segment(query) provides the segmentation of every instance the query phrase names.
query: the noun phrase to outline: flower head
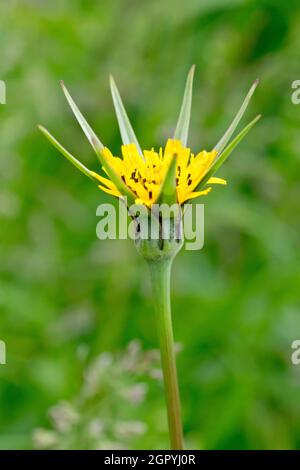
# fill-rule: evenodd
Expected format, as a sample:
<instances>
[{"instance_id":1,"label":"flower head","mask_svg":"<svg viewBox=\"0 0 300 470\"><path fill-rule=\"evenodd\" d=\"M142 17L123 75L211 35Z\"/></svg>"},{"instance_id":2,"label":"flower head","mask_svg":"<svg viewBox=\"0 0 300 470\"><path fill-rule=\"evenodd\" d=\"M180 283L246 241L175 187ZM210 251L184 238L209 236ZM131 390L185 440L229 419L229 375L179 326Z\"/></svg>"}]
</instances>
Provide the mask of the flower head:
<instances>
[{"instance_id":1,"label":"flower head","mask_svg":"<svg viewBox=\"0 0 300 470\"><path fill-rule=\"evenodd\" d=\"M127 197L128 204L136 203L145 205L149 208L155 203L165 202L182 204L191 199L208 194L212 184L226 184L226 180L213 176L214 174L238 144L255 124L260 117L259 115L252 121L228 144L231 137L243 115L257 85L258 81L254 82L232 123L214 148L210 151L203 150L194 154L187 145L187 141L191 108L194 65L190 71L187 79L181 109L173 138L168 139L164 149L152 149L142 151L127 115L118 90L112 77L110 81L112 96L123 142L120 156L113 156L109 149L102 144L81 113L63 83L63 90L72 110L88 139L95 150L103 170L102 174L90 170L65 149L47 130L40 126L39 128L55 147L81 171L96 183L101 190L118 198Z\"/></svg>"},{"instance_id":2,"label":"flower head","mask_svg":"<svg viewBox=\"0 0 300 470\"><path fill-rule=\"evenodd\" d=\"M210 152L202 151L195 155L191 153L189 148L183 146L179 140L169 139L164 150L161 147L158 152L153 149L143 151L144 159L140 157L137 147L133 144L122 145L122 158L114 157L111 153L109 149L105 148L101 151L104 157L115 171L121 178L129 189L135 196L135 203L139 204L143 204L149 207L158 200L162 186L167 174L169 168L173 159L176 160L175 168L176 180L176 198L178 203L181 204L190 199L207 194L211 190L210 186L198 192L196 189L217 156L217 152L214 150ZM117 187L111 180L92 171L93 176L100 182L99 188L107 193L117 197L122 197L123 195ZM211 177L206 184L227 184L224 179Z\"/></svg>"}]
</instances>

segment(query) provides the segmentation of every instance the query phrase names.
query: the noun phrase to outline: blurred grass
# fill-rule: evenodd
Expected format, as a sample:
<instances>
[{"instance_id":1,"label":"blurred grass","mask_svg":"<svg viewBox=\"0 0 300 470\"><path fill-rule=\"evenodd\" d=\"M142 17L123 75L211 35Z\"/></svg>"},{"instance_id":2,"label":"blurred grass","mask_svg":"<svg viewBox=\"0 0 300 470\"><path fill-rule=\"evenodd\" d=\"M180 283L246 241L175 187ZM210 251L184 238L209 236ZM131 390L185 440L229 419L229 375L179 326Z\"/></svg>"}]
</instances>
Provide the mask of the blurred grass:
<instances>
[{"instance_id":1,"label":"blurred grass","mask_svg":"<svg viewBox=\"0 0 300 470\"><path fill-rule=\"evenodd\" d=\"M300 52L298 3L266 0L148 1L127 0L103 1L66 0L49 2L23 1L0 3L1 79L7 82L7 106L0 106L0 338L7 342L7 366L0 366L0 448L31 448L33 428L47 425L47 409L58 401L71 399L80 392L84 365L80 358L83 349L91 359L100 352L122 350L133 338L139 338L146 349L157 346L147 270L130 241L97 241L95 234L97 204L109 199L60 157L36 130L36 123L42 123L91 168L97 168L96 158L69 110L58 83L62 77L104 143L116 152L121 144L108 86L108 73L114 74L140 141L144 148L161 145L173 130L188 69L195 62L196 70L190 144L195 150L213 146L226 127L255 77L262 81L247 113L248 120L260 112L264 117L218 174L230 180L227 188L216 188L205 201L206 233L205 248L199 252L182 252L175 262L173 280L173 302L175 337L185 347L178 357L185 432L189 447L239 449L300 448L299 370L290 363L290 346L300 328L299 307L299 187L300 115L298 107L290 104L291 82L298 78ZM153 449L168 445L161 389L156 383L139 411L149 429L135 446ZM130 418L138 419L133 408Z\"/></svg>"}]
</instances>

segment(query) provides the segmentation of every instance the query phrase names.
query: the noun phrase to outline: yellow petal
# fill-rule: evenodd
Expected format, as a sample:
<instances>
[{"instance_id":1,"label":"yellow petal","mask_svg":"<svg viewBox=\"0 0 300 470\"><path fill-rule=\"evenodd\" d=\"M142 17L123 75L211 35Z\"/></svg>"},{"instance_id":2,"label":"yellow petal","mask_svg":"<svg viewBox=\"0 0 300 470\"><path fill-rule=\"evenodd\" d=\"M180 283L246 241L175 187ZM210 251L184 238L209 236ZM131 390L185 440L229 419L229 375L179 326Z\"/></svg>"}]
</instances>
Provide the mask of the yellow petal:
<instances>
[{"instance_id":1,"label":"yellow petal","mask_svg":"<svg viewBox=\"0 0 300 470\"><path fill-rule=\"evenodd\" d=\"M187 199L192 199L197 197L206 195L210 192L212 188L210 187L209 187L204 190L202 190L200 191L187 194Z\"/></svg>"},{"instance_id":2,"label":"yellow petal","mask_svg":"<svg viewBox=\"0 0 300 470\"><path fill-rule=\"evenodd\" d=\"M183 147L182 146L181 142L178 140L168 139L165 147L164 156L165 157L168 155L176 153L179 154Z\"/></svg>"},{"instance_id":3,"label":"yellow petal","mask_svg":"<svg viewBox=\"0 0 300 470\"><path fill-rule=\"evenodd\" d=\"M227 185L227 181L224 179L216 177L211 177L207 182L207 184L218 184Z\"/></svg>"},{"instance_id":4,"label":"yellow petal","mask_svg":"<svg viewBox=\"0 0 300 470\"><path fill-rule=\"evenodd\" d=\"M203 190L196 192L192 192L186 193L179 198L179 204L182 204L187 201L191 199L197 198L197 197L206 195L210 192L212 188L210 187L209 187L204 190Z\"/></svg>"},{"instance_id":5,"label":"yellow petal","mask_svg":"<svg viewBox=\"0 0 300 470\"><path fill-rule=\"evenodd\" d=\"M98 174L92 171L91 172L92 176L107 187L108 189L115 190L116 188L114 184L109 179L105 178Z\"/></svg>"},{"instance_id":6,"label":"yellow petal","mask_svg":"<svg viewBox=\"0 0 300 470\"><path fill-rule=\"evenodd\" d=\"M140 198L136 198L138 199L135 199L135 204L138 205L144 205L149 206L150 204L150 202Z\"/></svg>"},{"instance_id":7,"label":"yellow petal","mask_svg":"<svg viewBox=\"0 0 300 470\"><path fill-rule=\"evenodd\" d=\"M122 194L116 189L109 189L104 186L100 185L98 185L99 189L100 189L105 192L111 195L118 197L122 196Z\"/></svg>"},{"instance_id":8,"label":"yellow petal","mask_svg":"<svg viewBox=\"0 0 300 470\"><path fill-rule=\"evenodd\" d=\"M102 150L102 152L103 156L109 160L113 158L113 156L110 150L106 147L105 146Z\"/></svg>"},{"instance_id":9,"label":"yellow petal","mask_svg":"<svg viewBox=\"0 0 300 470\"><path fill-rule=\"evenodd\" d=\"M131 144L122 145L121 149L123 158L125 159L128 158L132 158L139 159L140 157L138 150L135 144L131 143Z\"/></svg>"}]
</instances>

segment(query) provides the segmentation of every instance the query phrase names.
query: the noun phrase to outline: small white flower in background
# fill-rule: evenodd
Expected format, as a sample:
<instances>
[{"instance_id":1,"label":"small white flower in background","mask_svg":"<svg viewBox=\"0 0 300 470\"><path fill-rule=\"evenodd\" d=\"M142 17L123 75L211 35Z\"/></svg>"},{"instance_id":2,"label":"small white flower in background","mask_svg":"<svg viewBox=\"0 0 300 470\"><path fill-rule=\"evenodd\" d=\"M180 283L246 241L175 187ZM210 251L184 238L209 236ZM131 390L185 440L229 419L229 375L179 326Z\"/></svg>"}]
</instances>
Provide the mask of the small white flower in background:
<instances>
[{"instance_id":1,"label":"small white flower in background","mask_svg":"<svg viewBox=\"0 0 300 470\"><path fill-rule=\"evenodd\" d=\"M151 381L152 371L158 368L159 354L157 350L143 351L139 341L133 340L123 352L115 353L104 352L94 358L83 372L84 380L79 394L70 401L63 401L50 408L48 412L51 429L36 428L33 433L33 446L37 449L74 449L83 448L88 450L109 449L129 449L148 429L144 422L131 419L128 410L132 416L145 400L148 390L146 380Z\"/></svg>"}]
</instances>

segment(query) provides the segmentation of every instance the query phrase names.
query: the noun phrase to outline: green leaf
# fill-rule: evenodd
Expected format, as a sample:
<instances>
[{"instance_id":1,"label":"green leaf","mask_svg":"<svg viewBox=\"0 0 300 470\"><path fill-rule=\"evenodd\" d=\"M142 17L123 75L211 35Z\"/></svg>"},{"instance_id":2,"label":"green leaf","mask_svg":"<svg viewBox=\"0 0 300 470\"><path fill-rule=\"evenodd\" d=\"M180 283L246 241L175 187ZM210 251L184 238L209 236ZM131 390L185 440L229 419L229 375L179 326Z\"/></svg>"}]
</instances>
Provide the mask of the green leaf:
<instances>
[{"instance_id":1,"label":"green leaf","mask_svg":"<svg viewBox=\"0 0 300 470\"><path fill-rule=\"evenodd\" d=\"M143 153L141 149L133 129L130 122L124 106L120 95L114 80L112 76L110 76L110 87L114 106L118 122L121 135L122 141L124 145L134 143L137 148L140 155L144 159Z\"/></svg>"},{"instance_id":2,"label":"green leaf","mask_svg":"<svg viewBox=\"0 0 300 470\"><path fill-rule=\"evenodd\" d=\"M183 146L187 146L188 133L189 129L190 117L191 113L192 97L193 79L194 75L195 65L193 65L190 70L186 82L185 89L183 99L179 116L173 138L177 140L180 140Z\"/></svg>"},{"instance_id":3,"label":"green leaf","mask_svg":"<svg viewBox=\"0 0 300 470\"><path fill-rule=\"evenodd\" d=\"M261 117L261 115L259 115L251 121L230 143L215 161L205 176L200 183L195 191L199 191L208 181L221 166L229 156L236 147L239 144Z\"/></svg>"},{"instance_id":4,"label":"green leaf","mask_svg":"<svg viewBox=\"0 0 300 470\"><path fill-rule=\"evenodd\" d=\"M69 152L49 133L49 131L42 126L39 125L38 128L54 147L66 158L78 169L84 174L94 181L96 181L95 180L91 173L89 169L87 168Z\"/></svg>"},{"instance_id":5,"label":"green leaf","mask_svg":"<svg viewBox=\"0 0 300 470\"><path fill-rule=\"evenodd\" d=\"M127 197L128 203L129 206L135 203L136 196L134 194L127 186L120 177L110 165L103 155L102 152L102 147L97 143L99 142L93 140L93 145L97 153L99 159L103 167L106 171L108 175L111 180L115 185L122 195Z\"/></svg>"},{"instance_id":6,"label":"green leaf","mask_svg":"<svg viewBox=\"0 0 300 470\"><path fill-rule=\"evenodd\" d=\"M219 141L214 148L214 150L215 150L220 154L227 144L239 123L245 111L259 82L258 78L253 84L250 89L239 110L229 127L225 133Z\"/></svg>"},{"instance_id":7,"label":"green leaf","mask_svg":"<svg viewBox=\"0 0 300 470\"><path fill-rule=\"evenodd\" d=\"M157 199L157 204L164 203L171 205L177 203L176 182L176 170L177 156L174 154L167 170L166 175L161 187L159 195Z\"/></svg>"},{"instance_id":8,"label":"green leaf","mask_svg":"<svg viewBox=\"0 0 300 470\"><path fill-rule=\"evenodd\" d=\"M66 98L78 122L86 136L88 140L94 149L98 156L95 146L93 142L96 142L98 147L104 148L103 144L102 143L97 136L93 130L87 122L69 93L63 81L61 81L61 85Z\"/></svg>"}]
</instances>

